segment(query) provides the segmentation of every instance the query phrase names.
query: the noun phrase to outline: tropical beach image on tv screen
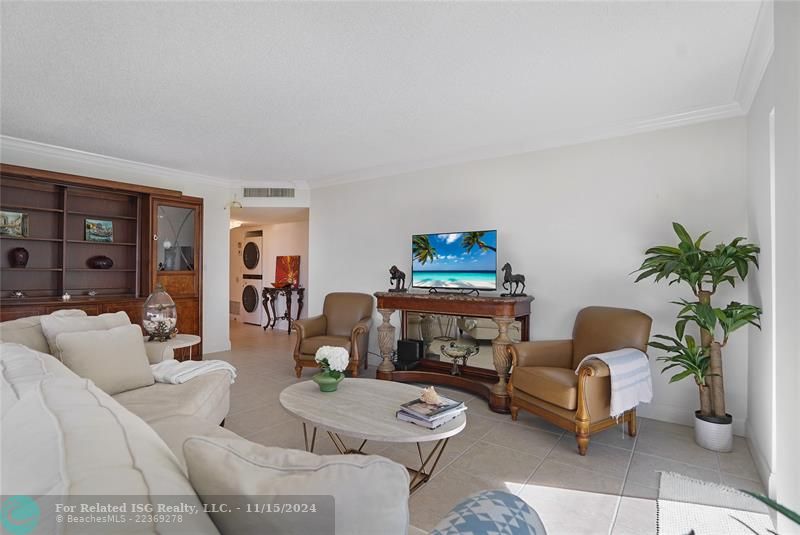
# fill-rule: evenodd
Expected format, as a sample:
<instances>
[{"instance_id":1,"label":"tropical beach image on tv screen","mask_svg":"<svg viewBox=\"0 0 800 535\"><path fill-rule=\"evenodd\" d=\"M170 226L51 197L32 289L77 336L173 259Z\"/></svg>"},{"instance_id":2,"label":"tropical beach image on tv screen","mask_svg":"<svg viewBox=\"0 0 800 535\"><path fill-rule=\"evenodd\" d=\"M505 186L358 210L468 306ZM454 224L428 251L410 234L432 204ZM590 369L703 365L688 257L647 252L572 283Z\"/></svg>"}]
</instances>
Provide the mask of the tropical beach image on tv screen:
<instances>
[{"instance_id":1,"label":"tropical beach image on tv screen","mask_svg":"<svg viewBox=\"0 0 800 535\"><path fill-rule=\"evenodd\" d=\"M419 288L496 290L496 230L487 231L435 234L426 234L414 235L412 239L412 286Z\"/></svg>"}]
</instances>

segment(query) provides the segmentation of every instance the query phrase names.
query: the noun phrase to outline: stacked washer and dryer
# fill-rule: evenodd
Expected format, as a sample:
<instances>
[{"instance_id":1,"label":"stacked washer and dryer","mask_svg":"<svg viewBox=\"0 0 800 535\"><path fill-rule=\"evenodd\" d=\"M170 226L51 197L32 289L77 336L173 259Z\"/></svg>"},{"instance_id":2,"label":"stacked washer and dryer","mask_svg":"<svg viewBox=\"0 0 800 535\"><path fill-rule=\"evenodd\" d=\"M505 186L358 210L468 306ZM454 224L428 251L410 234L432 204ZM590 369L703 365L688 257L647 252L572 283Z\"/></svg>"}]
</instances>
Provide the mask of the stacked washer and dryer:
<instances>
[{"instance_id":1,"label":"stacked washer and dryer","mask_svg":"<svg viewBox=\"0 0 800 535\"><path fill-rule=\"evenodd\" d=\"M242 289L240 318L245 323L261 326L263 318L263 308L261 304L261 298L263 283L262 255L263 239L260 231L255 231L252 236L245 235L244 246L241 257L243 262Z\"/></svg>"}]
</instances>

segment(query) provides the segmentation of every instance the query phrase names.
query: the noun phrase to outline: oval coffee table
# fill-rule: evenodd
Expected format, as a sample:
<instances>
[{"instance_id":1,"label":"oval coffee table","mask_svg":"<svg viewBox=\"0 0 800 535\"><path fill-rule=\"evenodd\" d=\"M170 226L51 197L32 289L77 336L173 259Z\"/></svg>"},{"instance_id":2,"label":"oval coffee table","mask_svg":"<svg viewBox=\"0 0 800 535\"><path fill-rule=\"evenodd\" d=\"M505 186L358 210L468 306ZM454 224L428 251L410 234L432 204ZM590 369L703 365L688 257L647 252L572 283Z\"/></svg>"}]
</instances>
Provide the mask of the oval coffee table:
<instances>
[{"instance_id":1,"label":"oval coffee table","mask_svg":"<svg viewBox=\"0 0 800 535\"><path fill-rule=\"evenodd\" d=\"M339 384L337 392L327 393L320 392L318 385L312 381L299 382L284 389L278 398L285 410L302 420L306 451L313 452L318 427L327 433L340 454L354 453L363 455L363 448L369 440L398 443L416 443L421 466L417 469L407 467L411 474L410 493L414 492L429 480L450 438L463 430L466 425L466 416L463 411L454 419L433 430L397 419L395 415L402 404L418 398L421 391L420 387L384 380L352 378L346 378ZM357 449L347 448L340 435L363 440ZM435 445L427 457L423 458L420 443L436 441ZM313 426L313 431L310 444L306 424Z\"/></svg>"}]
</instances>

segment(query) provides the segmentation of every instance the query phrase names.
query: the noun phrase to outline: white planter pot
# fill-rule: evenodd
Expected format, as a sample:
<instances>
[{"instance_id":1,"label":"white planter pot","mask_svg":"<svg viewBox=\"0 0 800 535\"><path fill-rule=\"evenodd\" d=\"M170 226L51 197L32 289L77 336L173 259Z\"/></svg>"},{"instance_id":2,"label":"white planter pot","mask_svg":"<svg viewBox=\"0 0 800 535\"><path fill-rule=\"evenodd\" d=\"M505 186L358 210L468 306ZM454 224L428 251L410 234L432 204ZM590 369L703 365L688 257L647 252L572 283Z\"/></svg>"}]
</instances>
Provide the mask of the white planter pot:
<instances>
[{"instance_id":1,"label":"white planter pot","mask_svg":"<svg viewBox=\"0 0 800 535\"><path fill-rule=\"evenodd\" d=\"M695 425L695 440L697 444L706 449L718 452L729 452L733 450L733 427L732 418L729 414L726 422L716 423L700 418L696 412Z\"/></svg>"}]
</instances>

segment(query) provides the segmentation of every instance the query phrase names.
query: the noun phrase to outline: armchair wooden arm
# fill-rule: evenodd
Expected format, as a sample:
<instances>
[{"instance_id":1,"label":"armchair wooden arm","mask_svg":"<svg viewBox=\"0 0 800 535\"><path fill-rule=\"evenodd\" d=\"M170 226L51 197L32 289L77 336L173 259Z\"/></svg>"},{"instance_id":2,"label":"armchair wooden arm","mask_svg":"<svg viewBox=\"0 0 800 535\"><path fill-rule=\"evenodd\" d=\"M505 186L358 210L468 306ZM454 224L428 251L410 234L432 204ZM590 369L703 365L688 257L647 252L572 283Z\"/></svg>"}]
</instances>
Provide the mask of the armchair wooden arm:
<instances>
[{"instance_id":1,"label":"armchair wooden arm","mask_svg":"<svg viewBox=\"0 0 800 535\"><path fill-rule=\"evenodd\" d=\"M370 316L362 319L353 327L351 334L351 346L352 348L351 353L352 357L358 359L362 357L362 349L364 353L363 357L364 359L364 368L366 369L368 364L368 360L365 348L360 347L359 340L363 335L369 332L372 321ZM355 370L356 375L358 367L356 363Z\"/></svg>"},{"instance_id":2,"label":"armchair wooden arm","mask_svg":"<svg viewBox=\"0 0 800 535\"><path fill-rule=\"evenodd\" d=\"M607 405L606 401L610 394L610 383L601 379L610 377L610 371L606 363L598 359L589 359L578 368L577 407L575 419L576 429L576 439L580 455L585 455L588 447L591 428L593 421L608 419L609 415L607 410L604 410ZM625 418L628 423L629 435L634 436L636 432L635 409L632 414L627 414Z\"/></svg>"},{"instance_id":3,"label":"armchair wooden arm","mask_svg":"<svg viewBox=\"0 0 800 535\"><path fill-rule=\"evenodd\" d=\"M571 367L573 347L572 346L572 340L551 340L549 341L538 341L517 343L510 346L513 367L542 366L567 368Z\"/></svg>"},{"instance_id":4,"label":"armchair wooden arm","mask_svg":"<svg viewBox=\"0 0 800 535\"><path fill-rule=\"evenodd\" d=\"M369 331L372 322L371 318L364 318L358 322L353 328L351 336L353 340L357 337Z\"/></svg>"},{"instance_id":5,"label":"armchair wooden arm","mask_svg":"<svg viewBox=\"0 0 800 535\"><path fill-rule=\"evenodd\" d=\"M587 368L587 377L605 377L610 375L610 371L607 364L603 361L595 358L593 358L584 362L579 368L579 372Z\"/></svg>"}]
</instances>

